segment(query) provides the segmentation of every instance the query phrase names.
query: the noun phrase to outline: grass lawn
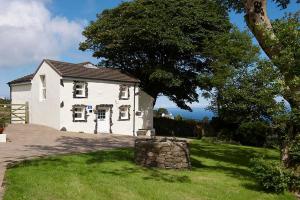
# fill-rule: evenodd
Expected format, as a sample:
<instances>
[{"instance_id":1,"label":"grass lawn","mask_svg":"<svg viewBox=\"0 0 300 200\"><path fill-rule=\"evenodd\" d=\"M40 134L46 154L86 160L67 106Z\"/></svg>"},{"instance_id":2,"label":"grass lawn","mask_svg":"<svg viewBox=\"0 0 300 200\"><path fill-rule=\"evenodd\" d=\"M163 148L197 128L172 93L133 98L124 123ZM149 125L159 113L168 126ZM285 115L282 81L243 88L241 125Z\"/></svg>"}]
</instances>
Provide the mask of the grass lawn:
<instances>
[{"instance_id":1,"label":"grass lawn","mask_svg":"<svg viewBox=\"0 0 300 200\"><path fill-rule=\"evenodd\" d=\"M248 166L249 160L255 153L264 154L271 159L277 159L279 153L273 150L223 144L213 144L202 141L194 141L191 146L192 154L192 161L193 169L189 171L161 170L143 168L135 165L132 161L133 157L133 153L132 149L123 149L84 154L64 156L56 156L38 160L28 161L8 170L6 174L6 192L3 200L80 200L84 199L89 200L145 200L192 200L196 199L203 200L213 199L222 200L269 200L273 199L284 200L295 199L292 194L287 193L279 195L264 192L256 184L251 177Z\"/></svg>"}]
</instances>

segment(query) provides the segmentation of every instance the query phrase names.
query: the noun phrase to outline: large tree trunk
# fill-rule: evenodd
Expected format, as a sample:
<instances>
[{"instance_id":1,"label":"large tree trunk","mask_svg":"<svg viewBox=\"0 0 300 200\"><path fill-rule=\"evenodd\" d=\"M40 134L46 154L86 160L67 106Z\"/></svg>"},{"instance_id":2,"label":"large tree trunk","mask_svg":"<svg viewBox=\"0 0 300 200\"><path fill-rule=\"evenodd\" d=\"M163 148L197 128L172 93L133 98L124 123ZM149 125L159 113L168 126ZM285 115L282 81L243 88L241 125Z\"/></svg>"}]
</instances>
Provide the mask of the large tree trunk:
<instances>
[{"instance_id":1,"label":"large tree trunk","mask_svg":"<svg viewBox=\"0 0 300 200\"><path fill-rule=\"evenodd\" d=\"M280 44L274 33L271 22L267 15L267 0L245 0L245 13L246 11L245 19L248 26L254 35L261 47L270 59L279 54L280 50Z\"/></svg>"},{"instance_id":2,"label":"large tree trunk","mask_svg":"<svg viewBox=\"0 0 300 200\"><path fill-rule=\"evenodd\" d=\"M267 0L245 0L245 13L246 11L245 19L248 26L257 40L259 44L269 58L274 61L275 65L274 57L280 56L281 47L280 42L276 36L272 27L271 21L268 17L267 12ZM281 159L283 164L287 167L289 167L290 160L289 151L289 139L282 140L281 155ZM288 94L289 92L288 98L285 97L290 104L292 109L298 109L299 107L294 104L294 92L292 88L285 92ZM286 129L288 137L292 135L290 132L290 127ZM289 85L288 82L285 84Z\"/></svg>"}]
</instances>

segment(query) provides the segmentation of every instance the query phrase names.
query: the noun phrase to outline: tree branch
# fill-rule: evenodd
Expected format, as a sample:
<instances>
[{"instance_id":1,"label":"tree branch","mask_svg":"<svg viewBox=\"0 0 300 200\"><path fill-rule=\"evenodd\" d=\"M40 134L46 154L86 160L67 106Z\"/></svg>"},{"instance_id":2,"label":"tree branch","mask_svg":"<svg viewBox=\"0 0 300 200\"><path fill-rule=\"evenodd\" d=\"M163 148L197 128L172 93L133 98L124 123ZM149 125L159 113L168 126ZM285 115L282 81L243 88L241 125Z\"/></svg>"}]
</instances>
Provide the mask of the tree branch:
<instances>
[{"instance_id":1,"label":"tree branch","mask_svg":"<svg viewBox=\"0 0 300 200\"><path fill-rule=\"evenodd\" d=\"M271 60L276 56L278 56L280 52L280 43L273 30L271 22L268 16L267 15L267 0L246 0L245 3L245 13L246 11L245 19L248 26L254 35L260 45L264 51Z\"/></svg>"}]
</instances>

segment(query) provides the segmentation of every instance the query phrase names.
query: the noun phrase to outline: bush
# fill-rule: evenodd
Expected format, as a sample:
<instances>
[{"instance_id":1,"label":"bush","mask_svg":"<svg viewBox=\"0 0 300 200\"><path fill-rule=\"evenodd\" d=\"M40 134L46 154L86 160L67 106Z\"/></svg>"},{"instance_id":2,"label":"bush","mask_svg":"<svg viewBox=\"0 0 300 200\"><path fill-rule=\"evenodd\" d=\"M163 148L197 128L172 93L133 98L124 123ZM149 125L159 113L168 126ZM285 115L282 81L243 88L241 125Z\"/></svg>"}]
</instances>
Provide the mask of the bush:
<instances>
[{"instance_id":1,"label":"bush","mask_svg":"<svg viewBox=\"0 0 300 200\"><path fill-rule=\"evenodd\" d=\"M254 176L257 180L260 185L267 191L270 192L281 193L287 190L291 185L291 173L288 171L282 168L278 162L266 160L262 158L255 158L251 160L251 170Z\"/></svg>"},{"instance_id":2,"label":"bush","mask_svg":"<svg viewBox=\"0 0 300 200\"><path fill-rule=\"evenodd\" d=\"M273 138L272 131L272 130L269 124L265 122L261 121L256 121L236 123L230 121L226 121L220 118L216 117L214 117L210 123L210 126L213 128L215 133L217 133L216 135L219 139L228 141L232 140L237 142L243 145L256 146L260 147L263 146L270 144L270 141L268 141L268 136L272 136Z\"/></svg>"},{"instance_id":3,"label":"bush","mask_svg":"<svg viewBox=\"0 0 300 200\"><path fill-rule=\"evenodd\" d=\"M290 175L289 190L295 192L297 191L298 193L300 190L300 179L299 175L297 175L291 172Z\"/></svg>"},{"instance_id":4,"label":"bush","mask_svg":"<svg viewBox=\"0 0 300 200\"><path fill-rule=\"evenodd\" d=\"M293 142L291 142L289 151L290 155L290 165L294 167L299 167L300 159L300 138L298 135Z\"/></svg>"},{"instance_id":5,"label":"bush","mask_svg":"<svg viewBox=\"0 0 300 200\"><path fill-rule=\"evenodd\" d=\"M7 120L3 118L0 118L0 128L5 128Z\"/></svg>"},{"instance_id":6,"label":"bush","mask_svg":"<svg viewBox=\"0 0 300 200\"><path fill-rule=\"evenodd\" d=\"M158 117L154 117L154 126L156 133L157 136L166 136L187 137L194 137L201 138L204 129L201 123L193 120L175 120L167 118Z\"/></svg>"},{"instance_id":7,"label":"bush","mask_svg":"<svg viewBox=\"0 0 300 200\"><path fill-rule=\"evenodd\" d=\"M239 127L236 131L233 137L233 140L239 141L240 143L244 145L257 146L262 146L266 145L267 139L267 135L270 135L271 131L271 129L270 127L267 123L259 121L252 121L254 122L249 122L241 123Z\"/></svg>"}]
</instances>

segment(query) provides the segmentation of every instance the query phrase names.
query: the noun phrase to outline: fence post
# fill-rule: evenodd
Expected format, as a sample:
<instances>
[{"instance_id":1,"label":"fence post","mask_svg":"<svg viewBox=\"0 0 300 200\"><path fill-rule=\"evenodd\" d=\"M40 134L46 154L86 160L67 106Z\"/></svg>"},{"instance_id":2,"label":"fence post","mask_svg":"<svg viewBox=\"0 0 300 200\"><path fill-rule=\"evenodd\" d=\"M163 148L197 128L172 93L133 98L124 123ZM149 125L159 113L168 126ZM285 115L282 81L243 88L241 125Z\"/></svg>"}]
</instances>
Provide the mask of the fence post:
<instances>
[{"instance_id":1,"label":"fence post","mask_svg":"<svg viewBox=\"0 0 300 200\"><path fill-rule=\"evenodd\" d=\"M27 101L25 104L25 124L28 124L29 122L29 104Z\"/></svg>"}]
</instances>

